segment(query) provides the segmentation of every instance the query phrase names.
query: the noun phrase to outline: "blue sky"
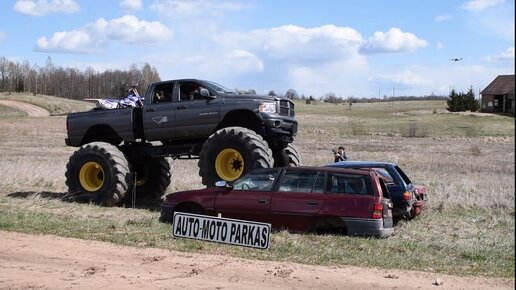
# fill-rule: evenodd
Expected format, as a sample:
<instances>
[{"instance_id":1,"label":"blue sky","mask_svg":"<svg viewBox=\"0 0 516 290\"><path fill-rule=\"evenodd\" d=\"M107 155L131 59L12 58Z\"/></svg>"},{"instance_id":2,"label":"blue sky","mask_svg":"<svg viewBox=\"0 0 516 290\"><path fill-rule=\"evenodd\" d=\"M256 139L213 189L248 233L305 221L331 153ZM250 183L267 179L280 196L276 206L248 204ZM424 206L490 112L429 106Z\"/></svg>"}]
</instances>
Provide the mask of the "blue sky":
<instances>
[{"instance_id":1,"label":"blue sky","mask_svg":"<svg viewBox=\"0 0 516 290\"><path fill-rule=\"evenodd\" d=\"M142 66L146 62L157 68L162 79L189 78L209 79L222 84L229 88L252 89L264 94L272 90L281 94L292 88L305 95L321 96L331 92L341 97L380 97L439 94L447 95L452 87L459 91L466 91L471 85L477 94L499 74L515 74L515 34L514 0L359 0L354 1L336 0L248 0L26 0L14 1L2 0L0 4L0 55L10 60L44 66L49 56L55 65L84 69L91 67L99 72L108 69L128 69L132 63ZM463 58L456 62L451 58Z\"/></svg>"}]
</instances>

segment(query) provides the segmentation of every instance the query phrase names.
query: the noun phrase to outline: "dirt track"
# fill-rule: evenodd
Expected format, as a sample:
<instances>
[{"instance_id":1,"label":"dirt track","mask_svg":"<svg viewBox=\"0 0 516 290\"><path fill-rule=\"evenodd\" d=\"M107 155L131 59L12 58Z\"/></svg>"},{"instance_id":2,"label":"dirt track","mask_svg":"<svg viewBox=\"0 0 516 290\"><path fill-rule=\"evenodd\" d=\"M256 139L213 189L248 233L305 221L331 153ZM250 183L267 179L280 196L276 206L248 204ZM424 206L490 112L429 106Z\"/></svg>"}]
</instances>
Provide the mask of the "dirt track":
<instances>
[{"instance_id":1,"label":"dirt track","mask_svg":"<svg viewBox=\"0 0 516 290\"><path fill-rule=\"evenodd\" d=\"M124 247L108 243L50 236L38 236L0 231L0 289L67 289L71 288L90 289L159 289L302 289L490 289L514 289L514 279L501 279L470 277L459 277L413 271L385 270L351 267L332 267L310 266L291 263L247 260L222 256L183 253L159 249ZM437 280L443 284L435 285Z\"/></svg>"},{"instance_id":2,"label":"dirt track","mask_svg":"<svg viewBox=\"0 0 516 290\"><path fill-rule=\"evenodd\" d=\"M8 106L24 111L31 117L44 117L49 116L49 112L43 108L40 107L32 104L20 101L10 100L0 100L0 104L3 105Z\"/></svg>"}]
</instances>

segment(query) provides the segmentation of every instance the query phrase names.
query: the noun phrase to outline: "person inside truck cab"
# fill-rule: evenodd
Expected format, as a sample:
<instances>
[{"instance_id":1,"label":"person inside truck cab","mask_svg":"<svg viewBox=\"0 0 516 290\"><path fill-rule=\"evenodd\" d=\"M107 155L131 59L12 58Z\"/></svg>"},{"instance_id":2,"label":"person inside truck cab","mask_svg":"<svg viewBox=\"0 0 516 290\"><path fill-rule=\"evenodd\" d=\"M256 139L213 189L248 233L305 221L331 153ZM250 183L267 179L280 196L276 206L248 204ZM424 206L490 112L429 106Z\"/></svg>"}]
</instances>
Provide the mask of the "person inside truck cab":
<instances>
[{"instance_id":1,"label":"person inside truck cab","mask_svg":"<svg viewBox=\"0 0 516 290\"><path fill-rule=\"evenodd\" d=\"M167 100L165 94L166 93L162 90L156 90L155 95L153 101L155 103L159 103L166 102Z\"/></svg>"}]
</instances>

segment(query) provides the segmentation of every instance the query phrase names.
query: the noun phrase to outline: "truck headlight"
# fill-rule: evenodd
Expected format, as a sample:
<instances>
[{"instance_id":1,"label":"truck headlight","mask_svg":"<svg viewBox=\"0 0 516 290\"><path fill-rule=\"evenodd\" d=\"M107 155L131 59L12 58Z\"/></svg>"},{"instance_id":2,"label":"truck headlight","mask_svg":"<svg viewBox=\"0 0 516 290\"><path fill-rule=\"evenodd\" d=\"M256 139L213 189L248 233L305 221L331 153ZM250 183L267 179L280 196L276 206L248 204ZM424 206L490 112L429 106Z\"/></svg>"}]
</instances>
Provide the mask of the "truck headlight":
<instances>
[{"instance_id":1,"label":"truck headlight","mask_svg":"<svg viewBox=\"0 0 516 290\"><path fill-rule=\"evenodd\" d=\"M267 113L271 114L272 113L276 113L276 104L274 103L264 103L259 106L259 112L263 113Z\"/></svg>"}]
</instances>

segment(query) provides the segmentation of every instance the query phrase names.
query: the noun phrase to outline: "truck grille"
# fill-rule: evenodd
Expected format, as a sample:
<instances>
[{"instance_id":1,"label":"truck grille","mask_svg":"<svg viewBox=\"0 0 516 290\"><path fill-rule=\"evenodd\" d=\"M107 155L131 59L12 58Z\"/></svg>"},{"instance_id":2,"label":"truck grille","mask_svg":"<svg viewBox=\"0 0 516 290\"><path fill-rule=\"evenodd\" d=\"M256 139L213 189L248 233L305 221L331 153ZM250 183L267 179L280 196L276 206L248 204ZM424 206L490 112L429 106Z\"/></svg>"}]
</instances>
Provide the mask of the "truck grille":
<instances>
[{"instance_id":1,"label":"truck grille","mask_svg":"<svg viewBox=\"0 0 516 290\"><path fill-rule=\"evenodd\" d=\"M280 115L283 115L293 117L295 116L295 107L294 103L288 100L280 100Z\"/></svg>"}]
</instances>

